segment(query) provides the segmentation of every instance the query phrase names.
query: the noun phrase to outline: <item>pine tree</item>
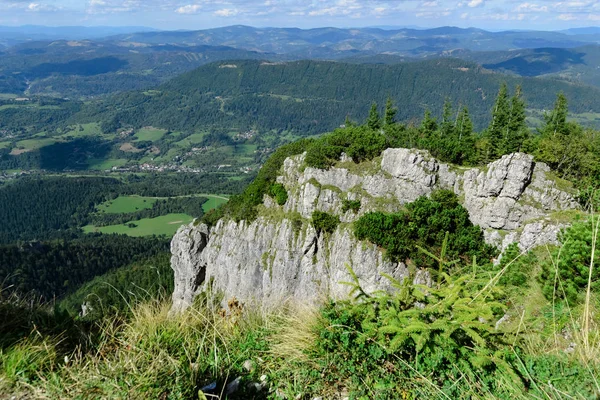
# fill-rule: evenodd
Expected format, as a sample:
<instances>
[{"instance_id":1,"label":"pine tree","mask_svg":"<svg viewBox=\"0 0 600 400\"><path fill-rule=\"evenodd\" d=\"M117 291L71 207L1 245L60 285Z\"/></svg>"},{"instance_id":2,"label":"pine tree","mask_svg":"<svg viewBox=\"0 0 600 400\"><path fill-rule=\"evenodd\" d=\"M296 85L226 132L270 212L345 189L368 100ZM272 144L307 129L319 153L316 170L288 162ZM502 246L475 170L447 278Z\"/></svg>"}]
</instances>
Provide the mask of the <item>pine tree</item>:
<instances>
[{"instance_id":1,"label":"pine tree","mask_svg":"<svg viewBox=\"0 0 600 400\"><path fill-rule=\"evenodd\" d=\"M380 130L381 128L381 119L379 114L378 109L377 103L373 102L371 107L367 121L367 125L370 129L375 130Z\"/></svg>"},{"instance_id":2,"label":"pine tree","mask_svg":"<svg viewBox=\"0 0 600 400\"><path fill-rule=\"evenodd\" d=\"M520 85L516 89L514 96L511 98L509 119L506 127L503 148L503 153L507 154L520 151L522 146L528 135L528 129L526 124L525 103L522 97L522 89Z\"/></svg>"},{"instance_id":3,"label":"pine tree","mask_svg":"<svg viewBox=\"0 0 600 400\"><path fill-rule=\"evenodd\" d=\"M459 143L463 141L463 139L470 138L473 133L473 124L469 114L467 106L463 107L458 116L456 123L456 130L458 135L458 139Z\"/></svg>"},{"instance_id":4,"label":"pine tree","mask_svg":"<svg viewBox=\"0 0 600 400\"><path fill-rule=\"evenodd\" d=\"M510 114L509 107L509 103L506 83L503 83L500 89L496 100L492 114L492 119L490 127L488 129L487 135L489 139L490 153L490 158L494 159L499 157L504 154L503 148L505 132L507 127Z\"/></svg>"},{"instance_id":5,"label":"pine tree","mask_svg":"<svg viewBox=\"0 0 600 400\"><path fill-rule=\"evenodd\" d=\"M568 134L567 120L568 110L568 102L564 93L560 92L555 103L553 111L544 115L545 125L540 132L545 136L556 136L557 134L566 135Z\"/></svg>"},{"instance_id":6,"label":"pine tree","mask_svg":"<svg viewBox=\"0 0 600 400\"><path fill-rule=\"evenodd\" d=\"M447 99L445 100L443 111L441 129L440 133L441 137L449 139L453 137L455 132L455 122L453 119L453 114L452 105L450 101Z\"/></svg>"},{"instance_id":7,"label":"pine tree","mask_svg":"<svg viewBox=\"0 0 600 400\"><path fill-rule=\"evenodd\" d=\"M346 115L346 116L345 120L344 125L346 128L355 127L356 125L357 124L353 121L352 120L349 115Z\"/></svg>"},{"instance_id":8,"label":"pine tree","mask_svg":"<svg viewBox=\"0 0 600 400\"><path fill-rule=\"evenodd\" d=\"M386 102L384 122L385 126L390 126L394 124L396 122L395 119L397 113L397 109L394 106L391 97L388 97Z\"/></svg>"},{"instance_id":9,"label":"pine tree","mask_svg":"<svg viewBox=\"0 0 600 400\"><path fill-rule=\"evenodd\" d=\"M436 120L432 117L429 108L425 112L420 128L421 132L425 138L431 138L438 129L438 125Z\"/></svg>"}]
</instances>

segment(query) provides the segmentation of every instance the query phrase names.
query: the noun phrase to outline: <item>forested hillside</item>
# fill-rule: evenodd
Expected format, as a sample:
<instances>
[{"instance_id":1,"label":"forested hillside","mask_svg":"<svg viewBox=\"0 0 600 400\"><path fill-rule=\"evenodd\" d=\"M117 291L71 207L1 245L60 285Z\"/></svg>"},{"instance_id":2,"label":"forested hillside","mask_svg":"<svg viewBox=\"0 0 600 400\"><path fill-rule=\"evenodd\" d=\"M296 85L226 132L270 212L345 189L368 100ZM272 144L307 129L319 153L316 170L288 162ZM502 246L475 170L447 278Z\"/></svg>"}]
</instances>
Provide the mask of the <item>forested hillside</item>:
<instances>
[{"instance_id":1,"label":"forested hillside","mask_svg":"<svg viewBox=\"0 0 600 400\"><path fill-rule=\"evenodd\" d=\"M563 91L569 99L573 113L600 112L600 105L595 100L600 94L600 90L557 81L509 77L483 70L473 63L452 59L391 65L364 65L311 61L276 63L253 61L229 61L207 65L164 84L151 93L131 92L115 96L108 102L91 105L73 118L83 121L101 120L108 121L106 128L113 131L119 127L150 125L186 130L220 126L255 127L261 130L292 130L304 135L325 132L342 124L346 116L356 120L363 120L371 101L383 102L390 95L398 107L398 119L409 120L422 115L426 108L439 116L446 98L469 108L476 128L480 129L489 122L489 112L500 84L505 81L511 86L521 83L529 109L551 109L556 92Z\"/></svg>"},{"instance_id":2,"label":"forested hillside","mask_svg":"<svg viewBox=\"0 0 600 400\"><path fill-rule=\"evenodd\" d=\"M1 53L0 62L0 93L12 93L22 95L43 95L65 98L90 98L123 91L150 88L178 75L210 62L235 58L253 59L264 58L266 54L223 46L213 46L199 45L194 46L158 45L144 45L135 43L85 40L76 41L58 40L56 41L36 41L23 43L9 48Z\"/></svg>"}]
</instances>

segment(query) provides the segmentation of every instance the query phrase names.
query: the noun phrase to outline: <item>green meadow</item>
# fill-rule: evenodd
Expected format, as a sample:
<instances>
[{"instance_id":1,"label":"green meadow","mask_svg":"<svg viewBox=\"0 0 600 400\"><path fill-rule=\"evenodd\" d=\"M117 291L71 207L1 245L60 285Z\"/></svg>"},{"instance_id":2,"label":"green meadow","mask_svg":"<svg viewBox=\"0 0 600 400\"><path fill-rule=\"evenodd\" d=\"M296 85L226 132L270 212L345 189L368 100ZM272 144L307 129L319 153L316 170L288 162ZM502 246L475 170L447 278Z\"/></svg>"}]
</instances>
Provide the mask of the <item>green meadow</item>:
<instances>
[{"instance_id":1,"label":"green meadow","mask_svg":"<svg viewBox=\"0 0 600 400\"><path fill-rule=\"evenodd\" d=\"M96 209L100 212L111 214L131 213L145 209L151 208L152 206L157 200L156 198L136 196L120 196L113 200L108 201L99 205Z\"/></svg>"},{"instance_id":2,"label":"green meadow","mask_svg":"<svg viewBox=\"0 0 600 400\"><path fill-rule=\"evenodd\" d=\"M163 235L170 236L174 235L178 228L184 224L188 224L193 221L193 217L186 214L169 214L160 217L129 222L125 224L116 225L101 227L96 227L92 225L85 226L83 229L85 233L91 233L98 232L108 234L124 234L136 237L156 235ZM133 224L131 227L127 225Z\"/></svg>"},{"instance_id":3,"label":"green meadow","mask_svg":"<svg viewBox=\"0 0 600 400\"><path fill-rule=\"evenodd\" d=\"M134 136L135 136L136 140L141 141L155 141L159 140L164 136L167 131L162 129L159 129L151 127L146 127L138 130L137 131Z\"/></svg>"}]
</instances>

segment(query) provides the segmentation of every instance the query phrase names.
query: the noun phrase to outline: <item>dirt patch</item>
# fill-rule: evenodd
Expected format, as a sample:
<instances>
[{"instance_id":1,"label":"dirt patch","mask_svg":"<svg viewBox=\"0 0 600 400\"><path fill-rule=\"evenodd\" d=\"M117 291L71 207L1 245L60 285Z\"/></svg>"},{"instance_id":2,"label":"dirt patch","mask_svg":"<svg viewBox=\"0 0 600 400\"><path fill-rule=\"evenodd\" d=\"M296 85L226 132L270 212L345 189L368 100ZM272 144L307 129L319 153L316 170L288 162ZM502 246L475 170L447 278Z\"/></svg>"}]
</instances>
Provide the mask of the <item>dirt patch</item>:
<instances>
[{"instance_id":1,"label":"dirt patch","mask_svg":"<svg viewBox=\"0 0 600 400\"><path fill-rule=\"evenodd\" d=\"M21 149L13 148L11 152L10 151L10 155L16 156L32 151L32 149Z\"/></svg>"},{"instance_id":2,"label":"dirt patch","mask_svg":"<svg viewBox=\"0 0 600 400\"><path fill-rule=\"evenodd\" d=\"M174 221L167 224L171 225L178 224L181 224L185 221Z\"/></svg>"},{"instance_id":3,"label":"dirt patch","mask_svg":"<svg viewBox=\"0 0 600 400\"><path fill-rule=\"evenodd\" d=\"M137 148L131 143L125 143L121 145L119 149L124 152L133 153L138 153L144 151L142 150Z\"/></svg>"}]
</instances>

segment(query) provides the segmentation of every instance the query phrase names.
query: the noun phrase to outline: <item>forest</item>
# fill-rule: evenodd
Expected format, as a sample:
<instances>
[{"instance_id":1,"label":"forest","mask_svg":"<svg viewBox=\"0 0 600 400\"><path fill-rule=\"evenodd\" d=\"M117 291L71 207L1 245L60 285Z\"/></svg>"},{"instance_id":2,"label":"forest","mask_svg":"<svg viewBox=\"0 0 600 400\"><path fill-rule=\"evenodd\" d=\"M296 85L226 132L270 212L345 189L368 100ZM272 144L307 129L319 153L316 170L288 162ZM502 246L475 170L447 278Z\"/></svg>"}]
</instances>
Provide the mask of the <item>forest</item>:
<instances>
[{"instance_id":1,"label":"forest","mask_svg":"<svg viewBox=\"0 0 600 400\"><path fill-rule=\"evenodd\" d=\"M201 126L221 126L225 122L245 127L258 126L261 130L278 129L294 130L305 135L330 131L342 124L345 116L363 120L371 100L382 103L389 96L397 103L399 120L408 121L429 108L433 114L441 114L445 96L454 103L469 108L476 129L481 129L489 123L489 111L499 84L506 81L510 86L522 85L529 107L535 109L550 109L556 92L563 91L571 101L571 112L598 112L594 100L598 94L596 89L557 81L526 78L515 78L483 71L476 64L454 59L439 60L389 65L364 65L311 61L280 63L263 63L256 61L238 61L210 64L176 78L157 88L157 92L150 96L140 92L132 92L116 95L109 104L96 103L85 108L76 116L84 121L95 120L115 121L119 126L140 126L148 124L176 129L191 129ZM222 65L234 65L236 68L221 68Z\"/></svg>"},{"instance_id":2,"label":"forest","mask_svg":"<svg viewBox=\"0 0 600 400\"><path fill-rule=\"evenodd\" d=\"M383 108L372 102L368 116L361 125L346 117L345 126L316 139L304 139L278 148L262 167L254 181L240 194L232 197L229 202L219 209L207 213L202 220L212 226L219 218L226 217L236 220L253 220L257 214L257 206L262 203L263 194L272 194L275 188L277 176L285 158L306 152L305 166L327 169L339 162L341 154L345 153L357 163L378 157L386 148L415 148L427 150L438 160L464 166L482 166L512 152L524 152L534 155L536 161L547 163L562 178L573 181L580 193L579 200L587 209L599 206L597 192L600 180L600 136L597 131L567 120L569 109L566 96L562 92L556 96L553 108L544 115L543 125L533 132L527 126L525 113L526 105L521 87L516 85L511 94L507 85L503 83L497 93L490 115L490 124L480 132L476 132L468 108L454 106L449 100L445 101L441 120L433 117L431 111L426 109L420 124L406 124L397 122L398 111L392 99L388 98Z\"/></svg>"},{"instance_id":3,"label":"forest","mask_svg":"<svg viewBox=\"0 0 600 400\"><path fill-rule=\"evenodd\" d=\"M90 223L105 225L124 222L134 219L151 218L172 213L183 213L198 217L203 215L202 207L207 198L195 196L198 192L215 193L236 193L245 181L237 181L233 184L227 181L214 182L205 176L194 174L159 174L137 175L132 174L117 178L91 177L26 177L0 187L0 219L4 222L0 226L0 244L20 241L78 237L81 233L79 228ZM170 198L157 201L152 208L129 214L100 214L96 212L96 206L105 201L114 199L120 195L133 195Z\"/></svg>"},{"instance_id":4,"label":"forest","mask_svg":"<svg viewBox=\"0 0 600 400\"><path fill-rule=\"evenodd\" d=\"M163 238L133 238L123 235L87 235L80 238L69 240L57 240L49 242L30 242L23 244L0 245L0 279L2 292L14 292L22 294L32 294L44 302L59 298L78 289L81 285L109 271L168 251L170 240Z\"/></svg>"}]
</instances>

